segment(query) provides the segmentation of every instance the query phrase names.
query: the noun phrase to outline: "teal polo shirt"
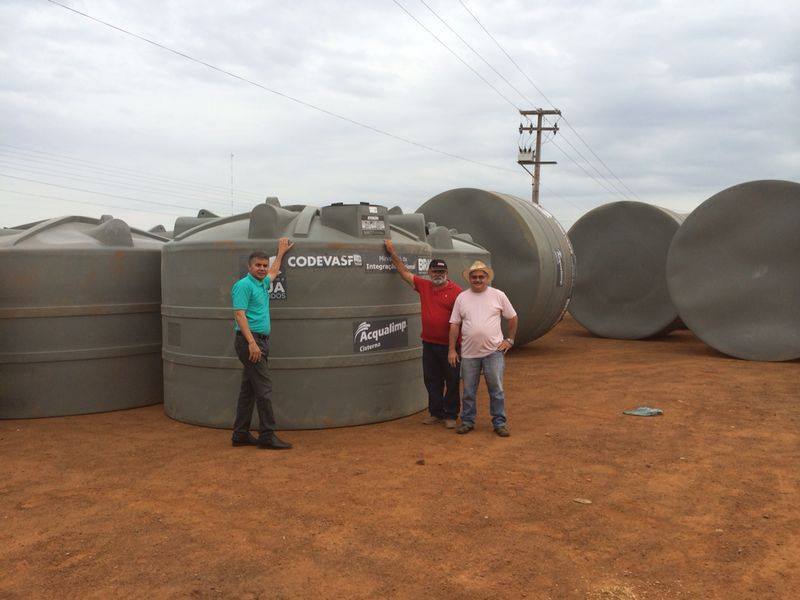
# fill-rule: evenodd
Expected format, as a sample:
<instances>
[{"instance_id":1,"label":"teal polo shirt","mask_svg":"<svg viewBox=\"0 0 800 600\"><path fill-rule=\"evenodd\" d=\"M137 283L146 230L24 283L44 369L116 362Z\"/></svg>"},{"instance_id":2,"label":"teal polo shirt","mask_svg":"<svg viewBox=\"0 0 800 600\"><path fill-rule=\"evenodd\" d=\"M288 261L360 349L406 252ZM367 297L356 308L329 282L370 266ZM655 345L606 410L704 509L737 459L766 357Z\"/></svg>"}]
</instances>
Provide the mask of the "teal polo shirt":
<instances>
[{"instance_id":1,"label":"teal polo shirt","mask_svg":"<svg viewBox=\"0 0 800 600\"><path fill-rule=\"evenodd\" d=\"M249 273L234 284L231 291L233 310L244 310L251 332L270 335L269 294L270 277L266 276L261 282ZM239 326L235 323L235 330L240 330Z\"/></svg>"}]
</instances>

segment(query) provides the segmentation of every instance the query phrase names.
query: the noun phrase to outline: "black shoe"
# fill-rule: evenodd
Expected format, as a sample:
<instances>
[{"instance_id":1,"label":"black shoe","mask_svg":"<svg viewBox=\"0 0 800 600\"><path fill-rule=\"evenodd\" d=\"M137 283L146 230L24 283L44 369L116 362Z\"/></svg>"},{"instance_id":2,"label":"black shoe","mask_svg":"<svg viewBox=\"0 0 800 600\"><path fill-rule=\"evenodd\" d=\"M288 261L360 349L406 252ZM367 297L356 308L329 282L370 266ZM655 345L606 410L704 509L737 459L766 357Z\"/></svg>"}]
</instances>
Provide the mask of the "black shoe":
<instances>
[{"instance_id":1,"label":"black shoe","mask_svg":"<svg viewBox=\"0 0 800 600\"><path fill-rule=\"evenodd\" d=\"M474 429L474 425L475 424L462 422L460 426L456 429L456 433L459 434L464 434L468 433Z\"/></svg>"},{"instance_id":2,"label":"black shoe","mask_svg":"<svg viewBox=\"0 0 800 600\"><path fill-rule=\"evenodd\" d=\"M248 433L246 436L238 435L234 435L232 438L232 446L236 447L239 446L254 446L258 445L258 441L255 437Z\"/></svg>"},{"instance_id":3,"label":"black shoe","mask_svg":"<svg viewBox=\"0 0 800 600\"><path fill-rule=\"evenodd\" d=\"M259 438L257 442L258 447L262 449L292 449L292 444L281 440L273 433L268 434L262 434Z\"/></svg>"}]
</instances>

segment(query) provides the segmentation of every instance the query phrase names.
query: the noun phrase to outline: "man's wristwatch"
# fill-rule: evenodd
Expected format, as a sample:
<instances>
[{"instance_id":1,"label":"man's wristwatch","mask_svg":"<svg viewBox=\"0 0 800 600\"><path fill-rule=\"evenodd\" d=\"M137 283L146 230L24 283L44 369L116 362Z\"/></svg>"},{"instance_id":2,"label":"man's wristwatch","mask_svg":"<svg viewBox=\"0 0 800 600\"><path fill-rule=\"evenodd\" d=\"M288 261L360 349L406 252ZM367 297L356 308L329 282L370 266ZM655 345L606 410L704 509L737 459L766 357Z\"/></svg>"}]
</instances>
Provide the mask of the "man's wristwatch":
<instances>
[{"instance_id":1,"label":"man's wristwatch","mask_svg":"<svg viewBox=\"0 0 800 600\"><path fill-rule=\"evenodd\" d=\"M510 338L507 338L504 340L513 346L514 344L514 339Z\"/></svg>"}]
</instances>

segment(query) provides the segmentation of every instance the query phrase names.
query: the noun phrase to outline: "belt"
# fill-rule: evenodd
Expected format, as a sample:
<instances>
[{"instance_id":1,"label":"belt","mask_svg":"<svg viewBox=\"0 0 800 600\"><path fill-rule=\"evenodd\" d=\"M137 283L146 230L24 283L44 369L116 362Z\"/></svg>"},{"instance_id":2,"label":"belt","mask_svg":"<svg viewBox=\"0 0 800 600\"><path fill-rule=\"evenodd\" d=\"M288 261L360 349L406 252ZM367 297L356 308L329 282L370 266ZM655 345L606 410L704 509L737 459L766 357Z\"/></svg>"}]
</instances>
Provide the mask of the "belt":
<instances>
[{"instance_id":1,"label":"belt","mask_svg":"<svg viewBox=\"0 0 800 600\"><path fill-rule=\"evenodd\" d=\"M253 337L265 340L269 340L269 335L250 331L253 336ZM237 330L236 335L243 337L244 337L243 333L242 332Z\"/></svg>"}]
</instances>

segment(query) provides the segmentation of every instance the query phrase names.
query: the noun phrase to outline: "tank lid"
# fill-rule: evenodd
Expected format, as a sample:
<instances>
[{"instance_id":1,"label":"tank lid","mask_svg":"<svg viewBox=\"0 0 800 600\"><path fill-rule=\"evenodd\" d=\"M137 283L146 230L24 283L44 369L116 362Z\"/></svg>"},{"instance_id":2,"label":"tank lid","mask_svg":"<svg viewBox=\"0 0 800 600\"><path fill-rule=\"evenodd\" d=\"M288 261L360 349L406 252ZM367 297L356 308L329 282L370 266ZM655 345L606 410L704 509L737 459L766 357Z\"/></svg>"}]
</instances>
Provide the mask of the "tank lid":
<instances>
[{"instance_id":1,"label":"tank lid","mask_svg":"<svg viewBox=\"0 0 800 600\"><path fill-rule=\"evenodd\" d=\"M453 249L453 244L451 232L448 228L441 226L435 226L434 228L429 230L428 237L428 242L433 248L440 249Z\"/></svg>"},{"instance_id":2,"label":"tank lid","mask_svg":"<svg viewBox=\"0 0 800 600\"><path fill-rule=\"evenodd\" d=\"M387 224L387 210L385 206L376 205L361 201L357 204L346 204L339 202L320 208L320 221L322 225L339 231L353 237L360 238L370 237L375 238L387 238L389 231Z\"/></svg>"},{"instance_id":3,"label":"tank lid","mask_svg":"<svg viewBox=\"0 0 800 600\"><path fill-rule=\"evenodd\" d=\"M86 231L87 235L99 241L106 246L122 246L133 247L133 238L130 229L126 223L109 215L104 215L100 221L99 225ZM105 220L103 217L110 217Z\"/></svg>"},{"instance_id":4,"label":"tank lid","mask_svg":"<svg viewBox=\"0 0 800 600\"><path fill-rule=\"evenodd\" d=\"M214 221L220 217L211 216L205 217L199 216L197 217L180 217L176 218L173 228L173 233L177 236L198 226L210 221ZM205 211L201 210L198 214L212 214Z\"/></svg>"},{"instance_id":5,"label":"tank lid","mask_svg":"<svg viewBox=\"0 0 800 600\"><path fill-rule=\"evenodd\" d=\"M427 233L424 216L419 213L404 214L387 212L387 219L390 225L393 230L401 230L408 235L416 238L425 243L427 237Z\"/></svg>"},{"instance_id":6,"label":"tank lid","mask_svg":"<svg viewBox=\"0 0 800 600\"><path fill-rule=\"evenodd\" d=\"M226 217L201 219L197 218L180 217L176 222L174 241L179 242L197 234L220 228L219 232L202 236L206 239L236 239L240 237L254 239L273 239L287 234L284 229L293 221L303 216L307 210L311 213L310 219L317 210L315 207L303 207L300 213L268 203L257 204L249 213L242 213ZM234 233L230 226L238 223L245 230Z\"/></svg>"},{"instance_id":7,"label":"tank lid","mask_svg":"<svg viewBox=\"0 0 800 600\"><path fill-rule=\"evenodd\" d=\"M273 239L278 237L279 227L278 209L274 205L265 203L256 206L251 210L248 237L252 239Z\"/></svg>"},{"instance_id":8,"label":"tank lid","mask_svg":"<svg viewBox=\"0 0 800 600\"><path fill-rule=\"evenodd\" d=\"M295 226L292 234L296 237L308 237L314 217L319 215L320 211L316 207L310 206L306 206L301 211L295 222Z\"/></svg>"}]
</instances>

